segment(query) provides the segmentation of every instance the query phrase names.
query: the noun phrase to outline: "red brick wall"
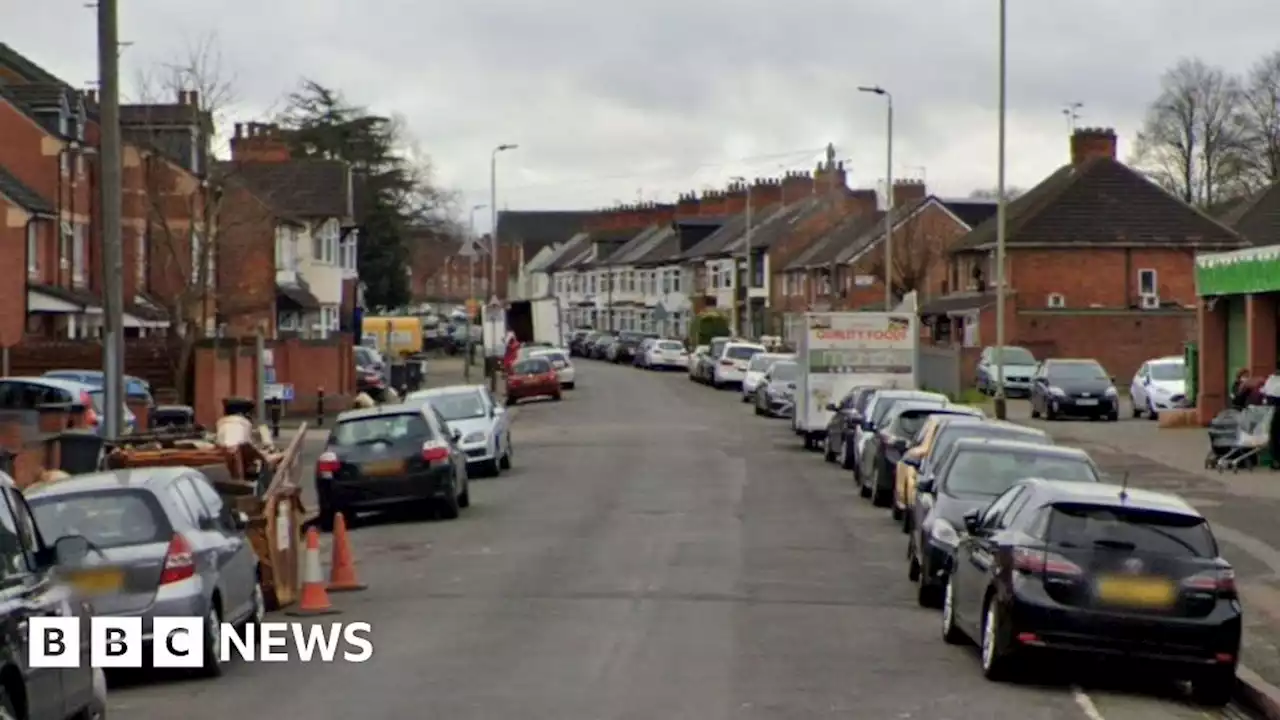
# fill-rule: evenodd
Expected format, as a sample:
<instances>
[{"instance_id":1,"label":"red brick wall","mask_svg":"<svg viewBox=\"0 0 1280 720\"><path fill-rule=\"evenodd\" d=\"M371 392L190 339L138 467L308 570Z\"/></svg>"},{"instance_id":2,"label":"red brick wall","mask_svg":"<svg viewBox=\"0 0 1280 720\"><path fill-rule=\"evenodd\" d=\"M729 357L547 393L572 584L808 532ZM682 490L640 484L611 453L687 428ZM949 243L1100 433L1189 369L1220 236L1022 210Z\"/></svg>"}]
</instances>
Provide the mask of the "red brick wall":
<instances>
[{"instance_id":1,"label":"red brick wall","mask_svg":"<svg viewBox=\"0 0 1280 720\"><path fill-rule=\"evenodd\" d=\"M26 305L26 256L27 214L0 194L0 346L10 347L20 342L24 333L26 320L23 310Z\"/></svg>"},{"instance_id":2,"label":"red brick wall","mask_svg":"<svg viewBox=\"0 0 1280 720\"><path fill-rule=\"evenodd\" d=\"M1068 308L1086 308L1096 304L1111 308L1127 308L1139 304L1138 274L1141 269L1156 269L1159 294L1162 303L1173 301L1186 306L1194 305L1196 301L1194 282L1194 251L1190 249L1121 248L1117 249L1013 249L1008 252L1010 286L1018 291L1022 308L1046 308L1049 293L1061 293Z\"/></svg>"},{"instance_id":3,"label":"red brick wall","mask_svg":"<svg viewBox=\"0 0 1280 720\"><path fill-rule=\"evenodd\" d=\"M1065 358L1075 357L1096 359L1114 376L1119 384L1127 384L1142 363L1154 357L1182 354L1185 342L1196 339L1197 323L1194 311L1150 311L1132 310L1095 313L1045 310L1035 311L1019 310L1009 331L1010 344L1029 346L1038 345L1046 348L1045 356ZM984 318L982 330L984 344L994 344L994 314L989 327Z\"/></svg>"},{"instance_id":4,"label":"red brick wall","mask_svg":"<svg viewBox=\"0 0 1280 720\"><path fill-rule=\"evenodd\" d=\"M351 338L344 336L335 339L314 341L293 339L269 343L273 356L277 382L293 384L296 398L285 410L289 414L305 416L316 414L319 391L324 390L326 412L348 409L355 395L354 359ZM256 399L256 362L253 346L244 341L214 343L210 341L197 348L193 361L195 365L195 408L198 422L211 426L221 414L221 400L232 395Z\"/></svg>"},{"instance_id":5,"label":"red brick wall","mask_svg":"<svg viewBox=\"0 0 1280 720\"><path fill-rule=\"evenodd\" d=\"M257 328L264 327L269 337L276 331L275 238L276 221L270 209L251 193L232 182L227 185L214 211L221 229L217 237L218 266L218 300L223 320L227 323L227 334L236 337L251 337Z\"/></svg>"}]
</instances>

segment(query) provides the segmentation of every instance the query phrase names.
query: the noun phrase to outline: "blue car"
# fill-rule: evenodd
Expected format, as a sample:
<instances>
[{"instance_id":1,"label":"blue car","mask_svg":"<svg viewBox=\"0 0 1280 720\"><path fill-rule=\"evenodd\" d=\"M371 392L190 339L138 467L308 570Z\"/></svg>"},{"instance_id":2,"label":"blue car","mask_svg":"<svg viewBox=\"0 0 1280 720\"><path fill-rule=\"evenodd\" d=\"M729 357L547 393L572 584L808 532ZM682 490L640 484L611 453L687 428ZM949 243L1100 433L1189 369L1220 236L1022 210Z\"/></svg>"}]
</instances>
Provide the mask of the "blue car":
<instances>
[{"instance_id":1,"label":"blue car","mask_svg":"<svg viewBox=\"0 0 1280 720\"><path fill-rule=\"evenodd\" d=\"M78 403L85 405L86 410L92 410L90 421L95 430L101 435L105 432L105 425L102 421L104 404L103 387L64 378L42 376L38 377L10 377L0 378L0 410L36 410L41 404ZM122 431L124 435L137 431L137 416L125 406Z\"/></svg>"}]
</instances>

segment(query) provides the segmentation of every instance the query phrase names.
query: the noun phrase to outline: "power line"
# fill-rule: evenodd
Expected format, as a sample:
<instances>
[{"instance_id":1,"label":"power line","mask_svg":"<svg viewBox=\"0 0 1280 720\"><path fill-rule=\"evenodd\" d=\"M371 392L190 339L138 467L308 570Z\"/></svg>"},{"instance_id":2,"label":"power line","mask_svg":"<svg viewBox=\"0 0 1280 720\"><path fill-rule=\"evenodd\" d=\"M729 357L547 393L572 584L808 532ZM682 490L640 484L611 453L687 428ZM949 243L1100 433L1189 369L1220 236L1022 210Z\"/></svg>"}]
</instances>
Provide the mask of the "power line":
<instances>
[{"instance_id":1,"label":"power line","mask_svg":"<svg viewBox=\"0 0 1280 720\"><path fill-rule=\"evenodd\" d=\"M766 163L775 163L780 160L790 159L794 165L802 160L807 163L811 157L825 151L825 147L810 148L785 152L748 156L715 162L684 166L677 166L651 171L597 176L558 181L504 187L502 192L507 193L531 190L553 189L605 182L643 179L651 182L687 180L705 170L722 169L730 166L746 163L754 166ZM462 191L463 195L469 195L487 192L487 188Z\"/></svg>"}]
</instances>

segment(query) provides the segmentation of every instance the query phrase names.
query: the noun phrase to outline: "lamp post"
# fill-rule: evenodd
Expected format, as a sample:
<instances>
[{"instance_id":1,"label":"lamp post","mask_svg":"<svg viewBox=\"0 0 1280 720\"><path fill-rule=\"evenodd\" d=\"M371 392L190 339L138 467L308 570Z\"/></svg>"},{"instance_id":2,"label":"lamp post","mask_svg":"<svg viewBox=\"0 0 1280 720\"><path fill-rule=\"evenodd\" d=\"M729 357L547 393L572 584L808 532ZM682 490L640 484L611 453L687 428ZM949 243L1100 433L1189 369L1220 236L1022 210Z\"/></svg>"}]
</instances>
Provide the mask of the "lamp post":
<instances>
[{"instance_id":1,"label":"lamp post","mask_svg":"<svg viewBox=\"0 0 1280 720\"><path fill-rule=\"evenodd\" d=\"M885 303L884 311L891 311L893 304L893 269L892 238L894 199L893 194L893 128L894 124L893 101L891 93L879 86L860 86L857 91L883 96L887 103L886 158L886 209L884 221Z\"/></svg>"},{"instance_id":2,"label":"lamp post","mask_svg":"<svg viewBox=\"0 0 1280 720\"><path fill-rule=\"evenodd\" d=\"M1006 18L1007 0L999 0L998 41L998 71L997 206L996 276L996 374L997 380L994 401L995 416L1003 421L1007 416L1007 403L1004 381L1005 365L1003 355L1005 341L1005 255L1006 233L1006 118L1007 48Z\"/></svg>"},{"instance_id":3,"label":"lamp post","mask_svg":"<svg viewBox=\"0 0 1280 720\"><path fill-rule=\"evenodd\" d=\"M499 246L497 231L496 174L496 161L499 153L515 149L519 146L515 144L500 144L491 151L491 196L489 206L491 217L490 241L489 245L490 255L490 271L489 276L490 296L497 297L497 277L496 264ZM497 376L497 363L496 358L489 363L490 368L489 377L491 390L496 390ZM500 348L495 348L496 352L501 353Z\"/></svg>"},{"instance_id":4,"label":"lamp post","mask_svg":"<svg viewBox=\"0 0 1280 720\"><path fill-rule=\"evenodd\" d=\"M475 213L489 206L485 204L473 205L470 211L468 242L468 284L467 333L465 343L465 354L464 373L466 382L470 382L471 368L473 361L473 339L474 319L473 312L480 304L476 302L475 283L475 258L476 252ZM475 301L475 305L470 304Z\"/></svg>"},{"instance_id":5,"label":"lamp post","mask_svg":"<svg viewBox=\"0 0 1280 720\"><path fill-rule=\"evenodd\" d=\"M746 188L745 227L744 245L745 265L745 291L744 295L745 327L745 335L749 338L754 338L754 326L750 292L753 282L752 238L753 232L753 207L752 186L743 176L735 176L731 181L743 184ZM734 323L736 331L738 324L736 313L736 301L734 305L735 313ZM736 270L733 275L736 281Z\"/></svg>"}]
</instances>

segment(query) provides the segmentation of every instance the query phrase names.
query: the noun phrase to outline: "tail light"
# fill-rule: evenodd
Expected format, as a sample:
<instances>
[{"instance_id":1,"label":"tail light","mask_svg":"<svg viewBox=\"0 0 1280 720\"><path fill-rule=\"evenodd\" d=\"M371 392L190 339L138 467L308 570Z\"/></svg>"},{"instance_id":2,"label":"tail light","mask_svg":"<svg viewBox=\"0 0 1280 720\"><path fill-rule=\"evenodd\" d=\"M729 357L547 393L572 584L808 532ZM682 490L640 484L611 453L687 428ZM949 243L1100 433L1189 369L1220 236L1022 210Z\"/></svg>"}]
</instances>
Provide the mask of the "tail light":
<instances>
[{"instance_id":1,"label":"tail light","mask_svg":"<svg viewBox=\"0 0 1280 720\"><path fill-rule=\"evenodd\" d=\"M423 444L421 454L422 459L429 464L436 464L448 461L450 455L450 451L448 447L440 443L433 441L429 441Z\"/></svg>"},{"instance_id":2,"label":"tail light","mask_svg":"<svg viewBox=\"0 0 1280 720\"><path fill-rule=\"evenodd\" d=\"M339 471L341 463L338 457L333 452L324 452L318 459L316 465L316 472L318 477L325 479L332 479L335 474Z\"/></svg>"},{"instance_id":3,"label":"tail light","mask_svg":"<svg viewBox=\"0 0 1280 720\"><path fill-rule=\"evenodd\" d=\"M159 584L165 585L177 582L193 577L195 573L195 562L192 547L187 539L181 534L174 534L167 548Z\"/></svg>"},{"instance_id":4,"label":"tail light","mask_svg":"<svg viewBox=\"0 0 1280 720\"><path fill-rule=\"evenodd\" d=\"M1182 584L1185 589L1196 592L1215 593L1221 597L1230 598L1236 597L1237 592L1234 571L1230 568L1223 568L1216 571L1198 574L1185 579Z\"/></svg>"},{"instance_id":5,"label":"tail light","mask_svg":"<svg viewBox=\"0 0 1280 720\"><path fill-rule=\"evenodd\" d=\"M1065 576L1078 576L1083 574L1083 570L1075 563L1057 554L1038 549L1018 547L1013 550L1013 567L1018 571L1029 574Z\"/></svg>"},{"instance_id":6,"label":"tail light","mask_svg":"<svg viewBox=\"0 0 1280 720\"><path fill-rule=\"evenodd\" d=\"M86 391L81 391L80 396L80 402L84 407L84 419L88 425L95 426L99 423L98 412L94 409L91 395Z\"/></svg>"}]
</instances>

